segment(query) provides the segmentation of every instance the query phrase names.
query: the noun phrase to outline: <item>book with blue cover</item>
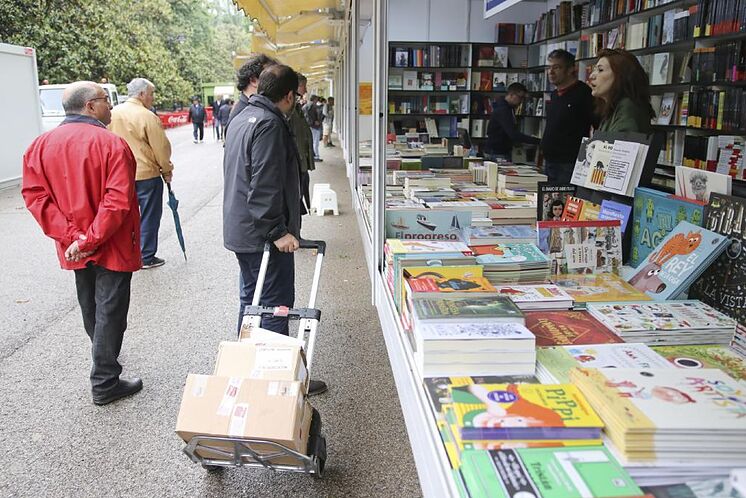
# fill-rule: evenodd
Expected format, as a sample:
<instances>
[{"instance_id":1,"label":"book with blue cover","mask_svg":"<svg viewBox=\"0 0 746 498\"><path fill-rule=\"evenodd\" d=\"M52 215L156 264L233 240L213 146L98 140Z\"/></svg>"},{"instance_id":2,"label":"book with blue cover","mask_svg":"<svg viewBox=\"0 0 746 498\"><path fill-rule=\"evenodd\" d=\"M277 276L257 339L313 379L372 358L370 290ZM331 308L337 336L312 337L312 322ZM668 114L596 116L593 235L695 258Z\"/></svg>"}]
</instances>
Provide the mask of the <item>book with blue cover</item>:
<instances>
[{"instance_id":1,"label":"book with blue cover","mask_svg":"<svg viewBox=\"0 0 746 498\"><path fill-rule=\"evenodd\" d=\"M696 226L702 226L704 204L671 195L649 188L638 187L635 191L633 213L633 221L631 250L629 265L636 268L680 221L687 221Z\"/></svg>"},{"instance_id":2,"label":"book with blue cover","mask_svg":"<svg viewBox=\"0 0 746 498\"><path fill-rule=\"evenodd\" d=\"M386 210L385 225L386 238L392 238L410 240L447 240L458 241L462 239L462 228L471 226L472 213L468 211L422 209L398 209L398 210Z\"/></svg>"},{"instance_id":3,"label":"book with blue cover","mask_svg":"<svg viewBox=\"0 0 746 498\"><path fill-rule=\"evenodd\" d=\"M517 268L531 268L537 266L545 266L548 262L548 258L534 243L513 243L511 244L498 244L490 248L490 253L482 254L477 256L477 263L494 267Z\"/></svg>"},{"instance_id":4,"label":"book with blue cover","mask_svg":"<svg viewBox=\"0 0 746 498\"><path fill-rule=\"evenodd\" d=\"M728 244L728 237L697 226L682 220L656 247L640 265L635 273L628 281L635 288L646 293L650 297L657 301L679 298L725 249Z\"/></svg>"},{"instance_id":5,"label":"book with blue cover","mask_svg":"<svg viewBox=\"0 0 746 498\"><path fill-rule=\"evenodd\" d=\"M608 220L620 220L621 224L621 233L624 234L626 230L630 215L632 210L631 206L611 200L603 200L600 207L599 217L598 219L603 221Z\"/></svg>"}]
</instances>

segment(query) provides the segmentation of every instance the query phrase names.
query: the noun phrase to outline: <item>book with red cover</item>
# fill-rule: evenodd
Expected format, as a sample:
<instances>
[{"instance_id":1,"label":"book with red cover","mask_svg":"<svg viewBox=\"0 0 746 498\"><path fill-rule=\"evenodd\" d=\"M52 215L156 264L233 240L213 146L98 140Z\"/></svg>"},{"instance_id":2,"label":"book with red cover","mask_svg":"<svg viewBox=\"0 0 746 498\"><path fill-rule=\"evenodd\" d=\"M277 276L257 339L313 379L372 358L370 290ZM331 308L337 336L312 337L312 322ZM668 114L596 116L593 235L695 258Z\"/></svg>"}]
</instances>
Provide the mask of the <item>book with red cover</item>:
<instances>
[{"instance_id":1,"label":"book with red cover","mask_svg":"<svg viewBox=\"0 0 746 498\"><path fill-rule=\"evenodd\" d=\"M492 73L488 71L482 71L480 77L480 81L479 90L484 91L492 91Z\"/></svg>"},{"instance_id":2,"label":"book with red cover","mask_svg":"<svg viewBox=\"0 0 746 498\"><path fill-rule=\"evenodd\" d=\"M585 311L535 311L533 312L525 312L525 325L536 337L536 346L553 346L619 343L625 342Z\"/></svg>"},{"instance_id":3,"label":"book with red cover","mask_svg":"<svg viewBox=\"0 0 746 498\"><path fill-rule=\"evenodd\" d=\"M584 201L581 199L573 196L568 199L565 206L561 219L561 221L577 221L580 219L580 215Z\"/></svg>"}]
</instances>

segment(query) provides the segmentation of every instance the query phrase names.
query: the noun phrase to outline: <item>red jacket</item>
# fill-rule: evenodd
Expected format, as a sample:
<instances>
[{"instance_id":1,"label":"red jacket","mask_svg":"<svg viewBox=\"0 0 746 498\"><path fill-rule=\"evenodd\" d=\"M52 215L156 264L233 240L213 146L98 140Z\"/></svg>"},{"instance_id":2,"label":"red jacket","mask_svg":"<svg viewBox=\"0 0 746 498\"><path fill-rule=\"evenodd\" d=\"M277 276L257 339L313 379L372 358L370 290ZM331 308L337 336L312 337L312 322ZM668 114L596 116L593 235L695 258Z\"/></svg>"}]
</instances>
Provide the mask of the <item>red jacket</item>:
<instances>
[{"instance_id":1,"label":"red jacket","mask_svg":"<svg viewBox=\"0 0 746 498\"><path fill-rule=\"evenodd\" d=\"M112 271L133 272L141 267L139 208L135 188L136 161L125 140L108 131L98 120L77 115L68 117L59 127L38 137L29 147L24 156L22 195L28 208L46 235L55 240L59 260L63 270L83 269L89 261ZM91 256L80 262L67 262L63 253L74 240L78 240L81 252L95 251Z\"/></svg>"}]
</instances>

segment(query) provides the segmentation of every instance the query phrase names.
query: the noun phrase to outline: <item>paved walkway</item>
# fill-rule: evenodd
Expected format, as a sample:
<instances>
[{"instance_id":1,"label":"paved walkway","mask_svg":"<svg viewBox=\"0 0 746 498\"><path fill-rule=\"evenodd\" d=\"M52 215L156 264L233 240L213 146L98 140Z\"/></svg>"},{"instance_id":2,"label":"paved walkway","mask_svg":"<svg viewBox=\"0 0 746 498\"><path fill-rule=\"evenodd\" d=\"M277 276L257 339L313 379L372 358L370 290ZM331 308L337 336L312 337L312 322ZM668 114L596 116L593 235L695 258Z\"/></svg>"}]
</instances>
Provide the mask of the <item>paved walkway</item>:
<instances>
[{"instance_id":1,"label":"paved walkway","mask_svg":"<svg viewBox=\"0 0 746 498\"><path fill-rule=\"evenodd\" d=\"M159 255L168 261L164 267L135 273L129 322L121 358L125 375L142 376L146 388L136 396L102 408L91 404L88 379L89 347L76 301L73 274L59 269L51 241L45 238L23 206L18 189L0 192L0 228L4 234L0 257L4 261L0 291L0 377L2 384L0 391L0 496L334 496L417 496L421 493L377 316L370 304L370 286L339 149L325 149L312 181L331 183L340 198L340 216L304 217L304 237L326 239L329 245L318 302L323 313L313 375L329 382L330 392L312 400L321 413L330 452L325 479L245 469L232 469L208 474L181 453L183 444L173 431L186 373L210 373L219 341L233 338L237 308L237 262L222 246L222 146L214 143L192 144L189 127L168 131L174 147L175 179L173 185L180 200L189 260L182 259L168 210L164 211ZM312 256L304 253L296 259L299 298L305 299L310 285Z\"/></svg>"}]
</instances>

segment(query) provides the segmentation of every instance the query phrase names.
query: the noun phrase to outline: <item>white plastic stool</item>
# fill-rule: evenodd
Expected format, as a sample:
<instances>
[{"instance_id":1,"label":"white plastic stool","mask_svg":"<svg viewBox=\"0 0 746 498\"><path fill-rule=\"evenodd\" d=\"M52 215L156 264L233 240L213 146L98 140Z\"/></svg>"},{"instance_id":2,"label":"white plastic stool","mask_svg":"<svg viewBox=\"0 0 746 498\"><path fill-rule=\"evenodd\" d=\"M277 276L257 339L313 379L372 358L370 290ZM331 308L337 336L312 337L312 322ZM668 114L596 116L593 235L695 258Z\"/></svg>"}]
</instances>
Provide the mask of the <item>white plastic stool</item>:
<instances>
[{"instance_id":1,"label":"white plastic stool","mask_svg":"<svg viewBox=\"0 0 746 498\"><path fill-rule=\"evenodd\" d=\"M320 193L327 190L331 190L330 184L326 183L318 183L313 185L313 189L311 203L310 212L318 211L319 201L319 197Z\"/></svg>"},{"instance_id":2,"label":"white plastic stool","mask_svg":"<svg viewBox=\"0 0 746 498\"><path fill-rule=\"evenodd\" d=\"M339 214L338 211L337 197L336 192L330 189L326 190L322 190L317 196L319 200L318 200L316 208L316 216L323 216L327 210L331 210L335 216Z\"/></svg>"}]
</instances>

